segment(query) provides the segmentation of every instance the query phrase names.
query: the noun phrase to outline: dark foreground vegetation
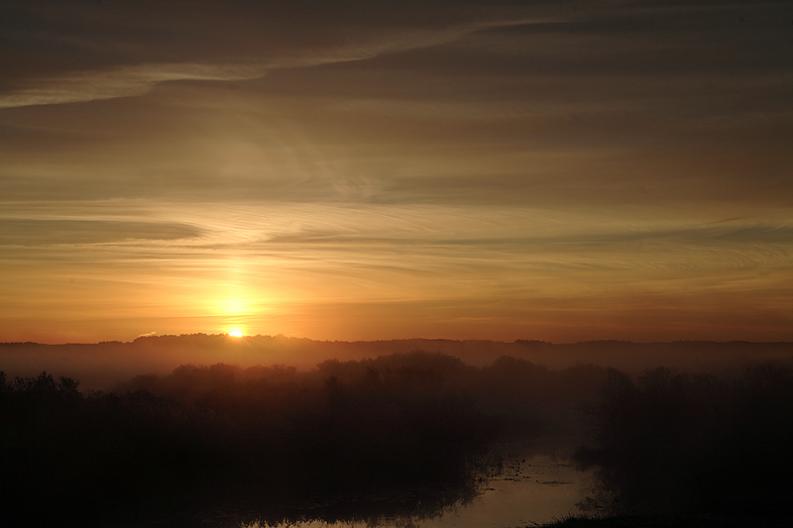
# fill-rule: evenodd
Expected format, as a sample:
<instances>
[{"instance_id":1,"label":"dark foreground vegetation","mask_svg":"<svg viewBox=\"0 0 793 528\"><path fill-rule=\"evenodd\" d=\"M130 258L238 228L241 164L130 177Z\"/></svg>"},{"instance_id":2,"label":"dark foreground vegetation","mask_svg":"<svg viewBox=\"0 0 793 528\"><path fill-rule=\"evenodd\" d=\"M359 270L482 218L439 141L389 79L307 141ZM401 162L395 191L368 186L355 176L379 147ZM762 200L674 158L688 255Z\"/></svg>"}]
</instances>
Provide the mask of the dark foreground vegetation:
<instances>
[{"instance_id":1,"label":"dark foreground vegetation","mask_svg":"<svg viewBox=\"0 0 793 528\"><path fill-rule=\"evenodd\" d=\"M793 370L783 364L756 366L740 374L719 377L676 373L660 368L635 379L613 370L588 365L552 371L523 360L503 358L486 367L473 367L447 355L414 353L347 362L330 361L307 373L284 367L183 366L164 376L139 376L107 392L83 392L76 381L44 374L32 378L0 379L0 452L2 517L12 525L211 526L256 519L376 520L384 516L427 516L474 496L482 479L500 463L498 445L569 448L581 467L595 470L599 489L584 504L596 514L618 516L607 520L570 519L560 526L709 526L729 525L724 519L766 521L770 527L786 517L793 492Z\"/></svg>"},{"instance_id":2,"label":"dark foreground vegetation","mask_svg":"<svg viewBox=\"0 0 793 528\"><path fill-rule=\"evenodd\" d=\"M783 526L793 522L790 506L793 502L793 369L784 365L763 364L748 368L742 375L725 379L712 376L676 374L666 369L652 370L635 380L613 371L604 387L602 402L595 415L594 443L576 453L577 462L584 468L594 468L601 487L600 494L590 500L590 505L607 513L642 516L591 522L593 526L713 526ZM574 520L560 526L577 526Z\"/></svg>"},{"instance_id":3,"label":"dark foreground vegetation","mask_svg":"<svg viewBox=\"0 0 793 528\"><path fill-rule=\"evenodd\" d=\"M545 528L749 528L787 528L791 527L790 518L777 514L773 515L748 517L713 514L709 515L682 515L669 514L661 515L624 516L596 518L573 517L546 525Z\"/></svg>"},{"instance_id":4,"label":"dark foreground vegetation","mask_svg":"<svg viewBox=\"0 0 793 528\"><path fill-rule=\"evenodd\" d=\"M43 374L35 378L0 379L0 414L4 428L0 440L0 463L3 469L2 501L6 515L43 523L51 518L93 524L159 520L166 525L189 524L224 510L266 512L273 518L292 518L310 508L326 519L375 518L379 515L426 515L475 494L478 478L495 461L488 449L497 438L537 436L598 390L606 371L589 367L553 373L522 361L504 359L487 368L470 368L457 359L441 355L413 354L350 362L329 361L310 373L282 367L240 369L223 365L178 368L167 376L139 376L110 392L81 392L76 381ZM542 397L552 395L554 404L545 404Z\"/></svg>"}]
</instances>

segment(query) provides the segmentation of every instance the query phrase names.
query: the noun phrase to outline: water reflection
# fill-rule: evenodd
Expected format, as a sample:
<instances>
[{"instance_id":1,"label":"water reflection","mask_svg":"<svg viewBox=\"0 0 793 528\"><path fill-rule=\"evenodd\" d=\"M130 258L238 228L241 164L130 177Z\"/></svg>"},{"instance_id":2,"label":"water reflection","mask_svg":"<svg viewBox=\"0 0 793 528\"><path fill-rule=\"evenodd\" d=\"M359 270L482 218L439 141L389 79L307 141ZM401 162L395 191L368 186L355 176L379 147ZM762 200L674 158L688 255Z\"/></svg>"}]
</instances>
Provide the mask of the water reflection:
<instances>
[{"instance_id":1,"label":"water reflection","mask_svg":"<svg viewBox=\"0 0 793 528\"><path fill-rule=\"evenodd\" d=\"M395 511L391 502L384 499L381 504L388 511L376 512L376 504L368 503L365 511L349 511L346 516L340 510L349 510L350 505L340 507L328 505L324 512L322 505L316 505L313 510L296 514L284 520L274 520L277 516L259 514L221 524L225 528L457 528L514 528L549 522L577 512L577 504L588 494L592 484L590 475L576 470L567 460L545 455L535 455L524 458L513 458L496 474L479 482L479 487L468 495L452 498L446 503L423 503L420 494L413 495L417 502L413 507L405 500L406 512Z\"/></svg>"}]
</instances>

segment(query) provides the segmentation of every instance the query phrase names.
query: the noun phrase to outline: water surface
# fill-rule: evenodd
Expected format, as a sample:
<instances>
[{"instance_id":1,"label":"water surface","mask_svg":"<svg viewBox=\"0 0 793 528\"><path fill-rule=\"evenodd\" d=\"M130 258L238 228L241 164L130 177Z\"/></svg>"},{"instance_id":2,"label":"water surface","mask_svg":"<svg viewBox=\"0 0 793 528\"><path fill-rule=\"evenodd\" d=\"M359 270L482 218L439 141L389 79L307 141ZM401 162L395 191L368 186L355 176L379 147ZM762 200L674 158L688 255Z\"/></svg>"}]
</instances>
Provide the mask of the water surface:
<instances>
[{"instance_id":1,"label":"water surface","mask_svg":"<svg viewBox=\"0 0 793 528\"><path fill-rule=\"evenodd\" d=\"M233 526L250 528L262 527L287 528L452 528L520 528L552 521L577 512L577 504L588 494L591 487L591 475L577 471L567 460L545 455L537 455L514 460L504 466L503 470L485 482L476 496L471 499L461 500L432 516L422 518L399 516L387 516L378 520L340 521L328 521L321 518L275 523L253 519Z\"/></svg>"}]
</instances>

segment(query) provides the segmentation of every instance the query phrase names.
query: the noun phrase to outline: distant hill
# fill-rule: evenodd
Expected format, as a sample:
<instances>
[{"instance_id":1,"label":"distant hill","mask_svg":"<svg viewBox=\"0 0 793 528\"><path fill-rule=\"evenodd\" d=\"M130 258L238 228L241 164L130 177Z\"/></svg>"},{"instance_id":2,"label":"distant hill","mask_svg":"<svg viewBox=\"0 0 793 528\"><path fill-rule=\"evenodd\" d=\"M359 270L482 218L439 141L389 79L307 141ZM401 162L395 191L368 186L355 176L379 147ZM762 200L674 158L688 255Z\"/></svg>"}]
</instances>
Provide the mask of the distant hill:
<instances>
[{"instance_id":1,"label":"distant hill","mask_svg":"<svg viewBox=\"0 0 793 528\"><path fill-rule=\"evenodd\" d=\"M279 336L253 336L235 339L225 335L194 335L140 337L131 342L105 342L93 344L70 344L52 345L33 343L0 343L0 369L11 375L31 375L45 370L56 375L77 377L87 387L103 387L140 373L163 373L183 364L207 364L224 363L244 366L282 364L307 369L329 359L346 360L417 351L436 352L455 356L472 365L485 365L502 356L510 356L527 360L553 368L561 368L578 364L593 364L618 368L633 374L654 366L666 366L682 370L712 370L737 368L750 362L793 358L793 343L707 342L688 342L638 343L615 341L599 341L564 344L522 340L512 342L429 339L414 339L346 342L342 341L325 341Z\"/></svg>"}]
</instances>

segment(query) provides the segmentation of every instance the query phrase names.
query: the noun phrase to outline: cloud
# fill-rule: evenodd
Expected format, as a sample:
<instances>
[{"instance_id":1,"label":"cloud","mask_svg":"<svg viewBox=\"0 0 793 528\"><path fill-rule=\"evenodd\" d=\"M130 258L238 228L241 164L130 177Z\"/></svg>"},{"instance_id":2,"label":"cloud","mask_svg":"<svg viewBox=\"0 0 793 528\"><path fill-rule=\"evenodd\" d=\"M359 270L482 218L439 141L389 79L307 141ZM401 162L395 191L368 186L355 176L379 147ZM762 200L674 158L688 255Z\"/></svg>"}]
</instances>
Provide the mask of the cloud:
<instances>
[{"instance_id":1,"label":"cloud","mask_svg":"<svg viewBox=\"0 0 793 528\"><path fill-rule=\"evenodd\" d=\"M0 109L18 107L83 102L141 95L146 93L156 84L175 81L227 81L249 79L260 77L265 74L261 66L222 66L198 64L180 64L153 64L117 67L106 70L75 72L52 78L37 79L27 87L9 91L0 96Z\"/></svg>"},{"instance_id":2,"label":"cloud","mask_svg":"<svg viewBox=\"0 0 793 528\"><path fill-rule=\"evenodd\" d=\"M98 2L5 2L0 22L0 160L0 270L7 279L0 290L0 316L117 313L119 317L205 318L232 290L259 300L274 318L289 303L358 303L363 315L373 303L449 299L448 317L492 318L522 324L575 326L590 313L616 314L633 299L663 294L698 300L690 310L702 318L739 308L713 301L715 293L749 303L770 320L789 311L791 255L793 96L789 3L615 1L596 6L591 2L342 1L336 2ZM295 334L328 322L320 316L292 328ZM659 335L675 328L666 314L656 322ZM501 299L512 299L498 314L491 309ZM368 325L366 318L351 317L347 325ZM149 321L135 333L163 325ZM457 307L483 306L470 314ZM547 310L555 301L562 316Z\"/></svg>"},{"instance_id":3,"label":"cloud","mask_svg":"<svg viewBox=\"0 0 793 528\"><path fill-rule=\"evenodd\" d=\"M371 8L371 18L348 17L346 9L327 10L318 6L307 13L271 7L246 5L218 11L210 4L199 4L181 7L196 12L187 24L179 8L158 7L164 20L173 22L170 27L148 21L150 14L123 6L105 8L83 4L74 9L64 10L58 5L29 9L16 5L18 21L12 16L5 22L10 45L5 52L11 67L6 70L5 87L0 86L0 109L82 102L143 95L160 83L184 81L237 81L261 78L273 69L305 67L369 59L381 54L428 47L455 40L467 34L491 28L527 24L537 19L521 17L522 9L506 14L476 10L473 14L464 9L427 10L425 20L403 15L402 10L415 14L408 6L396 11L385 4ZM81 26L80 13L85 18L100 21L109 27ZM30 58L30 64L16 64L16 57ZM305 16L302 25L293 18ZM52 49L57 42L61 49Z\"/></svg>"},{"instance_id":4,"label":"cloud","mask_svg":"<svg viewBox=\"0 0 793 528\"><path fill-rule=\"evenodd\" d=\"M196 237L203 232L198 228L185 224L166 222L87 220L59 219L55 220L31 219L0 219L0 246L18 245L25 246L35 246L57 244L96 244L134 240L175 240Z\"/></svg>"}]
</instances>

